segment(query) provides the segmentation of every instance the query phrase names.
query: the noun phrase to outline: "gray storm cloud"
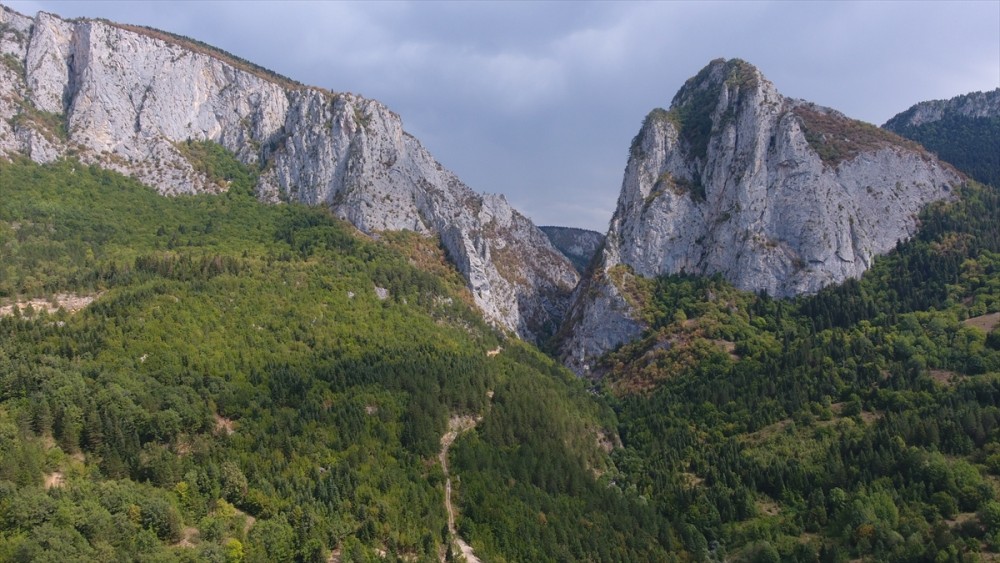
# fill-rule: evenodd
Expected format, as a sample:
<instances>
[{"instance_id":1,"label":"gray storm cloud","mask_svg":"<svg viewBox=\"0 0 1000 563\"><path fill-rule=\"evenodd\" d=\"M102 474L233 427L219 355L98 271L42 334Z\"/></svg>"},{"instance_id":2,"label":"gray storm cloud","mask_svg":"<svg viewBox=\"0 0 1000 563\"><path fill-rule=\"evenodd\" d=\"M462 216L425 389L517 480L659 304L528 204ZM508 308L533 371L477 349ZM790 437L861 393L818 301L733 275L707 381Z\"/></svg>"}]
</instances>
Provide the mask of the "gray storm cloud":
<instances>
[{"instance_id":1,"label":"gray storm cloud","mask_svg":"<svg viewBox=\"0 0 1000 563\"><path fill-rule=\"evenodd\" d=\"M618 194L630 140L650 108L667 106L681 84L714 57L740 57L756 65L785 93L839 109L850 116L879 124L916 102L1000 87L1000 2L687 2L641 3L367 2L175 2L13 1L6 4L25 14L43 10L69 17L99 17L157 27L207 42L305 83L380 99L403 117L405 127L476 191L501 193L539 224L555 224L605 230Z\"/></svg>"}]
</instances>

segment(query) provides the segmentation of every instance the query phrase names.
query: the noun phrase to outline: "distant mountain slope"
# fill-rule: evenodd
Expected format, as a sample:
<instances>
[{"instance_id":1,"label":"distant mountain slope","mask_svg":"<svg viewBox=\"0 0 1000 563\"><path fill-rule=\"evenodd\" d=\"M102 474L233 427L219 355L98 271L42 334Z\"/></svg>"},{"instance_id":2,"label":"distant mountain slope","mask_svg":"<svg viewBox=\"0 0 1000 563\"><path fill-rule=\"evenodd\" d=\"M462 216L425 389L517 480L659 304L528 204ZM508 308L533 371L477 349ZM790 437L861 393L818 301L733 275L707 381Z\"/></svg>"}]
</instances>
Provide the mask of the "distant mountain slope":
<instances>
[{"instance_id":1,"label":"distant mountain slope","mask_svg":"<svg viewBox=\"0 0 1000 563\"><path fill-rule=\"evenodd\" d=\"M402 229L439 236L451 259L465 276L477 304L488 319L529 339L552 332L562 316L578 274L535 226L499 196L476 194L433 158L417 140L403 130L400 117L381 104L359 96L306 87L196 41L155 30L88 19L68 21L44 12L31 19L3 6L0 19L0 155L25 155L40 163L70 155L132 176L166 194L221 192L227 187L204 173L185 148L186 141L213 141L261 171L255 192L266 201L295 201L328 207L366 233Z\"/></svg>"},{"instance_id":2,"label":"distant mountain slope","mask_svg":"<svg viewBox=\"0 0 1000 563\"><path fill-rule=\"evenodd\" d=\"M644 326L636 304L635 281L670 274L721 275L738 288L782 298L816 291L825 286L858 277L869 268L875 256L886 253L917 230L917 213L930 201L950 198L963 177L912 142L868 124L852 120L835 111L782 96L756 68L742 60L714 60L680 89L669 108L650 111L632 145L619 200L597 270L576 289L571 312L564 324L563 358L578 371L585 371L594 357L637 336Z\"/></svg>"},{"instance_id":3,"label":"distant mountain slope","mask_svg":"<svg viewBox=\"0 0 1000 563\"><path fill-rule=\"evenodd\" d=\"M920 143L946 161L952 164L979 181L1000 187L1000 88L987 92L976 92L958 96L952 99L921 102L890 119L883 127Z\"/></svg>"},{"instance_id":4,"label":"distant mountain slope","mask_svg":"<svg viewBox=\"0 0 1000 563\"><path fill-rule=\"evenodd\" d=\"M540 226L539 229L543 231L557 249L570 260L578 272L583 273L604 241L604 235L595 231L570 227Z\"/></svg>"}]
</instances>

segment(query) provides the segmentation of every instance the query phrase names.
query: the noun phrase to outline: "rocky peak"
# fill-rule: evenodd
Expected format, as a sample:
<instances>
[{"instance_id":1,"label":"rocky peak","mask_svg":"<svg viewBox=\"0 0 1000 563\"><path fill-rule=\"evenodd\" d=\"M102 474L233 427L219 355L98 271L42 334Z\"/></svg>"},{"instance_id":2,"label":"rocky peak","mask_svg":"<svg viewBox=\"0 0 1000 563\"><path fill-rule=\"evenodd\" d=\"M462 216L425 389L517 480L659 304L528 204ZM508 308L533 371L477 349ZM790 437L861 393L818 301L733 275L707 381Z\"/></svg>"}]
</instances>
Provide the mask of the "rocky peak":
<instances>
[{"instance_id":1,"label":"rocky peak","mask_svg":"<svg viewBox=\"0 0 1000 563\"><path fill-rule=\"evenodd\" d=\"M571 366L583 372L593 357L638 335L642 328L635 302L630 304L624 282L630 276L652 277L678 273L706 275L719 274L741 289L787 298L860 276L876 256L887 252L916 231L916 213L929 202L950 197L952 187L961 181L961 176L913 143L869 124L852 120L831 109L783 97L757 69L742 60L713 61L680 89L668 110L653 109L632 144L618 203L597 270L575 292L571 313L564 326L563 354Z\"/></svg>"},{"instance_id":2,"label":"rocky peak","mask_svg":"<svg viewBox=\"0 0 1000 563\"><path fill-rule=\"evenodd\" d=\"M531 340L551 332L560 319L578 277L571 264L554 249L543 234L501 196L480 196L437 162L415 138L405 132L400 117L375 100L305 86L198 41L147 28L96 20L64 20L44 12L31 19L4 7L0 17L0 156L24 155L41 163L70 155L132 176L167 195L225 190L195 168L180 145L189 140L216 142L261 171L257 194L266 202L293 201L326 206L365 232L405 229L440 237L448 253L465 276L476 301L488 319Z\"/></svg>"},{"instance_id":3,"label":"rocky peak","mask_svg":"<svg viewBox=\"0 0 1000 563\"><path fill-rule=\"evenodd\" d=\"M778 94L771 83L753 66L739 59L728 60L718 59L713 61L694 77L688 80L675 96L668 111L662 115L676 127L689 157L695 160L704 160L707 156L709 140L715 123L732 121L736 116L758 118L761 109L778 98Z\"/></svg>"}]
</instances>

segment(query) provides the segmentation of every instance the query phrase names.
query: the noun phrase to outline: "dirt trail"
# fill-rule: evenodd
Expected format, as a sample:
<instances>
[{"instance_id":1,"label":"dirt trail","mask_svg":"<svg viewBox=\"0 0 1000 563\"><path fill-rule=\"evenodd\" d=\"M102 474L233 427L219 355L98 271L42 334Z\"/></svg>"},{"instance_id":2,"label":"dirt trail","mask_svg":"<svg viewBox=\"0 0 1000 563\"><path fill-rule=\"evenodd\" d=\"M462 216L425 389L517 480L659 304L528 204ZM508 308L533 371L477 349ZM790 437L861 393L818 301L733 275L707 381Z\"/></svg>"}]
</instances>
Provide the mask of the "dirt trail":
<instances>
[{"instance_id":1,"label":"dirt trail","mask_svg":"<svg viewBox=\"0 0 1000 563\"><path fill-rule=\"evenodd\" d=\"M480 559L474 555L472 548L458 535L455 524L455 510L452 503L452 485L447 460L450 447L459 434L475 427L481 417L462 416L450 418L448 426L448 431L442 436L439 457L443 472L446 478L445 487L445 506L448 516L448 530L454 544L458 546L459 550L467 563L481 563Z\"/></svg>"}]
</instances>

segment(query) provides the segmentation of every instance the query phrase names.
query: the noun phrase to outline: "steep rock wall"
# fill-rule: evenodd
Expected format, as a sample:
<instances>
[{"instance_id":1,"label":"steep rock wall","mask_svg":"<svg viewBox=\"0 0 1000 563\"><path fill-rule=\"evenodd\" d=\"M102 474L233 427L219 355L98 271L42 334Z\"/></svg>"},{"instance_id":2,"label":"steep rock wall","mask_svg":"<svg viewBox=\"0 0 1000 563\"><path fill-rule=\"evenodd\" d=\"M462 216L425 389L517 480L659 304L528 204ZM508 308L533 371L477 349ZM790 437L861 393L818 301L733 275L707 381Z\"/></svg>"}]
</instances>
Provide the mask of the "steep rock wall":
<instances>
[{"instance_id":1,"label":"steep rock wall","mask_svg":"<svg viewBox=\"0 0 1000 563\"><path fill-rule=\"evenodd\" d=\"M534 225L499 196L480 196L438 163L402 126L400 117L375 100L306 87L200 43L151 30L93 20L66 21L43 12L33 19L0 7L0 156L21 154L42 163L68 155L130 175L168 195L225 190L196 171L177 145L188 139L214 141L263 171L256 192L266 202L293 201L326 206L364 232L407 229L426 234L439 234L448 253L468 281L476 302L488 319L531 340L551 334L561 318L579 275Z\"/></svg>"},{"instance_id":2,"label":"steep rock wall","mask_svg":"<svg viewBox=\"0 0 1000 563\"><path fill-rule=\"evenodd\" d=\"M567 363L579 372L587 371L594 357L636 336L641 329L638 312L632 310L607 272L619 265L646 278L678 273L721 275L741 289L785 297L814 292L827 285L861 276L876 256L887 252L916 232L918 211L929 202L949 197L961 176L915 145L876 127L849 119L835 111L781 96L756 68L740 60L716 60L687 82L674 98L670 111L658 109L650 113L634 139L618 202L597 271L577 290L563 331L562 354Z\"/></svg>"}]
</instances>

